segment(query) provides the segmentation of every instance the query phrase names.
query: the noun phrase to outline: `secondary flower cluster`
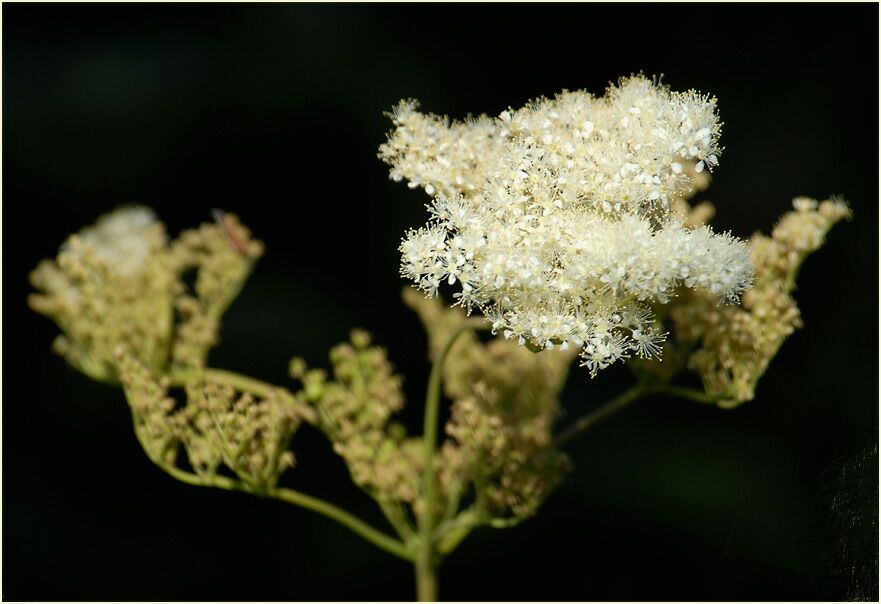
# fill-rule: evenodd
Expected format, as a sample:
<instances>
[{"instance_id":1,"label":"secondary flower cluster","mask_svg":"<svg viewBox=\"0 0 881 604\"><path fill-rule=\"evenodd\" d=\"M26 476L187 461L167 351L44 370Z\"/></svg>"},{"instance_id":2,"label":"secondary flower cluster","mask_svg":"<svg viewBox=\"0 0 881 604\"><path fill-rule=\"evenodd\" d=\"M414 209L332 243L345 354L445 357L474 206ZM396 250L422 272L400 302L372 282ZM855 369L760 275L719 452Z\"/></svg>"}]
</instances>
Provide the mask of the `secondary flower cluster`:
<instances>
[{"instance_id":1,"label":"secondary flower cluster","mask_svg":"<svg viewBox=\"0 0 881 604\"><path fill-rule=\"evenodd\" d=\"M755 284L744 293L742 306L720 306L709 296L696 292L687 293L670 306L669 313L676 331L676 339L682 349L690 351L686 365L700 375L707 393L723 407L731 407L753 399L756 384L787 337L802 326L799 308L791 295L800 266L807 256L823 245L826 233L838 222L852 215L846 203L836 198L820 202L805 197L793 200L793 210L780 218L770 237L757 232L750 240L750 248L756 269Z\"/></svg>"},{"instance_id":2,"label":"secondary flower cluster","mask_svg":"<svg viewBox=\"0 0 881 604\"><path fill-rule=\"evenodd\" d=\"M308 369L304 361L296 357L289 366L291 375L302 382L303 388L297 394L298 400L317 409L317 425L333 444L334 451L345 460L355 483L378 500L412 504L418 499L419 477L422 463L420 438L407 438L404 426L390 420L405 404L401 377L395 373L384 349L371 345L370 335L360 330L352 330L350 342L333 347L329 356L333 367L332 377L320 369Z\"/></svg>"},{"instance_id":3,"label":"secondary flower cluster","mask_svg":"<svg viewBox=\"0 0 881 604\"><path fill-rule=\"evenodd\" d=\"M436 455L438 502L431 512L440 518L445 510L456 511L460 502L473 497L482 524L510 519L521 520L533 514L569 466L566 457L551 445L553 426L559 415L558 398L575 351L537 355L497 337L485 345L474 333L465 333L457 340L444 366L444 392L453 401L452 415L444 430L448 437ZM332 375L320 369L308 369L303 359L293 359L290 373L304 385L295 396L298 403L315 409L316 426L332 441L335 452L344 458L355 483L378 501L392 521L403 524L426 512L422 496L423 439L407 435L406 429L393 418L405 406L401 377L395 374L384 349L373 345L367 332L354 330L350 342L335 347L330 354ZM404 292L404 302L418 314L428 335L430 356L435 359L447 340L466 318L461 309L450 309L409 289Z\"/></svg>"},{"instance_id":4,"label":"secondary flower cluster","mask_svg":"<svg viewBox=\"0 0 881 604\"><path fill-rule=\"evenodd\" d=\"M291 394L282 389L272 390L260 399L249 393L240 394L235 388L207 374L186 383L187 404L179 409L169 394L167 377L158 379L133 357L119 352L119 373L132 413L136 434L146 453L154 463L167 469L177 468L181 451L185 451L188 464L199 478L208 483L228 468L251 491L262 492L275 486L283 472L294 465L294 456L288 449L291 438L305 417L312 418L308 412L303 413Z\"/></svg>"},{"instance_id":5,"label":"secondary flower cluster","mask_svg":"<svg viewBox=\"0 0 881 604\"><path fill-rule=\"evenodd\" d=\"M117 210L100 218L96 224L70 236L62 246L55 261L43 260L30 275L31 283L41 292L30 295L29 304L33 309L55 320L62 332L52 346L72 365L94 379L114 382L117 378L115 350L119 345L136 349L141 360L153 369L168 364L169 341L173 319L174 277L171 259L166 252L168 241L164 227L147 208L131 207Z\"/></svg>"},{"instance_id":6,"label":"secondary flower cluster","mask_svg":"<svg viewBox=\"0 0 881 604\"><path fill-rule=\"evenodd\" d=\"M442 282L462 287L454 296L467 310L476 305L505 337L539 349L580 347L584 364L592 374L630 355L658 357L665 335L658 330L650 304L667 301L680 284L711 293L717 300L734 300L752 281L752 267L747 246L742 241L704 226L689 228L671 207L696 186L693 175L718 164L720 127L714 99L691 92L678 93L638 75L609 88L605 97L596 98L585 92L565 92L552 99L540 99L519 110L507 110L494 120L484 117L457 123L416 112L414 102L401 103L392 115L395 126L379 156L391 166L392 179L406 178L435 197L429 207L432 216L425 227L408 232L401 245L402 273L430 295L436 295Z\"/></svg>"},{"instance_id":7,"label":"secondary flower cluster","mask_svg":"<svg viewBox=\"0 0 881 604\"><path fill-rule=\"evenodd\" d=\"M100 218L96 224L73 235L63 244L55 261L45 260L30 274L31 283L40 291L30 296L29 303L33 309L55 320L62 332L53 345L73 366L93 378L104 381L118 381L117 348L127 349L158 376L171 368L183 369L203 366L210 347L216 343L221 315L238 293L257 258L262 254L262 243L251 239L249 231L231 214L216 212L216 222L202 225L199 229L183 231L177 240L169 241L163 224L157 221L152 211L142 207L124 207ZM186 284L184 276L191 273L195 276L193 292Z\"/></svg>"}]
</instances>

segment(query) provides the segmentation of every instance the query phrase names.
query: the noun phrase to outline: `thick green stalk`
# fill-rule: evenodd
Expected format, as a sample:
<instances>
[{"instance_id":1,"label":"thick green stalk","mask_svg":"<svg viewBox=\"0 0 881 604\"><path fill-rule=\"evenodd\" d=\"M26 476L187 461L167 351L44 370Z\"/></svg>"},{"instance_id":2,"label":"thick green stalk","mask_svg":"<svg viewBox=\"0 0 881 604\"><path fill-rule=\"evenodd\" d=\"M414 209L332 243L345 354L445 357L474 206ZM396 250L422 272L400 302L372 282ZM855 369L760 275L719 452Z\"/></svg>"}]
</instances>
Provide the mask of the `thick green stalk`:
<instances>
[{"instance_id":1,"label":"thick green stalk","mask_svg":"<svg viewBox=\"0 0 881 604\"><path fill-rule=\"evenodd\" d=\"M438 583L437 566L430 556L425 558L420 554L416 561L417 598L419 602L434 602L438 600Z\"/></svg>"},{"instance_id":2,"label":"thick green stalk","mask_svg":"<svg viewBox=\"0 0 881 604\"><path fill-rule=\"evenodd\" d=\"M423 449L422 512L419 517L420 547L416 562L417 593L419 601L437 601L437 571L438 561L435 548L436 476L434 463L438 434L438 420L444 362L459 336L468 331L488 328L486 321L479 319L468 319L459 325L449 337L433 364L429 379L426 397L423 436Z\"/></svg>"}]
</instances>

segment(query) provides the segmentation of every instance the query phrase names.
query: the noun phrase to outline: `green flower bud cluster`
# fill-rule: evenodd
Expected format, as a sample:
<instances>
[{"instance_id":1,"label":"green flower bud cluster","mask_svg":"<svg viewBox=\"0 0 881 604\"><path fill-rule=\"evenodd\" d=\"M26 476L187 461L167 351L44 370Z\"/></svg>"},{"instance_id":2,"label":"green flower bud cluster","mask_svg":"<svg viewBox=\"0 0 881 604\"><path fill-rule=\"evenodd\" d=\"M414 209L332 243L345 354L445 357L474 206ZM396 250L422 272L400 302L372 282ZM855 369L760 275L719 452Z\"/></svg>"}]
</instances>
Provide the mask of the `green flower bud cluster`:
<instances>
[{"instance_id":1,"label":"green flower bud cluster","mask_svg":"<svg viewBox=\"0 0 881 604\"><path fill-rule=\"evenodd\" d=\"M407 438L405 427L389 419L403 408L405 402L401 377L395 374L383 348L371 346L371 335L361 330L353 330L349 343L341 344L331 349L332 379L321 369L308 369L303 359L293 359L290 369L291 375L302 382L304 388L296 395L304 402L316 407L319 427L333 443L334 451L346 461L355 483L376 498L412 504L418 497L418 482L422 464L420 454L420 438Z\"/></svg>"}]
</instances>

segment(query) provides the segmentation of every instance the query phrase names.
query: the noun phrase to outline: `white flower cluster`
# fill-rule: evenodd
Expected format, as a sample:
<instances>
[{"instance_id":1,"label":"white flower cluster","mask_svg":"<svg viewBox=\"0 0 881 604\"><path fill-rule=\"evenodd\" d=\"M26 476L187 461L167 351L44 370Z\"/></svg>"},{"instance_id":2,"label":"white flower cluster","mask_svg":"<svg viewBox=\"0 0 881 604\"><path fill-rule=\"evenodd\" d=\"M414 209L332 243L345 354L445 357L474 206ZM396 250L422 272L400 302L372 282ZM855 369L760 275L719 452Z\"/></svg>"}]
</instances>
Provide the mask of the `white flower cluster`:
<instances>
[{"instance_id":1,"label":"white flower cluster","mask_svg":"<svg viewBox=\"0 0 881 604\"><path fill-rule=\"evenodd\" d=\"M605 97L596 98L585 92L564 92L552 100L540 99L519 110L507 110L494 120L482 117L459 123L417 113L413 102L401 104L392 115L396 127L379 154L392 168L393 179L405 178L434 196L428 226L408 232L401 245L403 274L432 296L443 281L462 284L455 296L466 309L477 305L505 336L539 348L578 346L591 374L633 353L645 358L658 356L665 335L658 331L648 303L668 301L678 285L706 290L724 299L734 300L751 282L752 268L747 244L729 235L713 233L709 227L687 228L670 210L670 202L691 187L688 165L699 171L717 165L719 125L714 99L693 92L676 93L644 77L634 75L609 88Z\"/></svg>"},{"instance_id":2,"label":"white flower cluster","mask_svg":"<svg viewBox=\"0 0 881 604\"><path fill-rule=\"evenodd\" d=\"M429 195L453 196L461 192L470 193L478 190L482 186L485 170L503 151L505 139L494 121L485 116L467 119L463 122L451 122L448 118L417 112L418 103L413 100L400 102L389 115L397 127L395 133L380 149L380 157L391 165L390 177L396 182L407 179L409 188L423 187Z\"/></svg>"},{"instance_id":3,"label":"white flower cluster","mask_svg":"<svg viewBox=\"0 0 881 604\"><path fill-rule=\"evenodd\" d=\"M142 267L149 256L165 244L164 230L158 222L154 213L148 208L140 206L122 207L101 217L95 225L83 229L63 244L61 251L92 255L94 259L122 274L130 274L136 272Z\"/></svg>"}]
</instances>

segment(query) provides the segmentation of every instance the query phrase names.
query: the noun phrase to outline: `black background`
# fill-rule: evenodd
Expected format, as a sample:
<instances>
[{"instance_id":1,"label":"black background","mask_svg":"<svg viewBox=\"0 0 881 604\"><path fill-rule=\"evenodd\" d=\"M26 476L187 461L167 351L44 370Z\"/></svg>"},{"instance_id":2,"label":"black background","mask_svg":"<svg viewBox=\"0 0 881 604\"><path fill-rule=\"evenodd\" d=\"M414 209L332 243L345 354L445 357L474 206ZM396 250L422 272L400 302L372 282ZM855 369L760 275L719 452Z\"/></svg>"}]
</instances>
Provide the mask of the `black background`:
<instances>
[{"instance_id":1,"label":"black background","mask_svg":"<svg viewBox=\"0 0 881 604\"><path fill-rule=\"evenodd\" d=\"M290 355L322 366L328 349L356 325L372 330L405 376L410 403L404 418L415 430L427 376L425 341L417 321L400 303L397 244L407 228L425 223L424 194L391 182L375 153L390 125L382 113L403 97L418 97L426 110L453 115L499 111L568 87L601 93L609 81L633 72L661 73L674 89L696 88L719 97L725 150L707 197L719 207L714 224L742 236L768 229L796 195L845 194L856 213L804 267L796 294L807 326L787 341L751 403L731 412L670 400L646 401L597 428L569 449L577 467L534 519L511 531L481 530L472 535L441 569L441 594L448 599L536 600L559 599L642 600L843 599L855 589L845 571L877 564L877 527L847 541L831 502L852 492L835 476L856 455L877 446L878 344L878 7L874 5L413 5L4 5L3 9L3 598L8 599L411 599L412 569L327 520L281 503L185 486L152 467L135 442L122 392L76 374L48 350L56 328L26 308L27 273L70 233L121 203L138 202L153 206L174 233L208 219L212 206L237 212L267 244L267 254L228 315L211 363L283 384ZM300 464L289 476L290 483L380 522L372 503L349 484L346 471L319 435L304 429L293 442ZM570 419L626 387L629 372L617 366L591 381L584 370L574 370L563 399ZM855 499L858 514L877 515L877 456L862 468L873 483Z\"/></svg>"}]
</instances>

